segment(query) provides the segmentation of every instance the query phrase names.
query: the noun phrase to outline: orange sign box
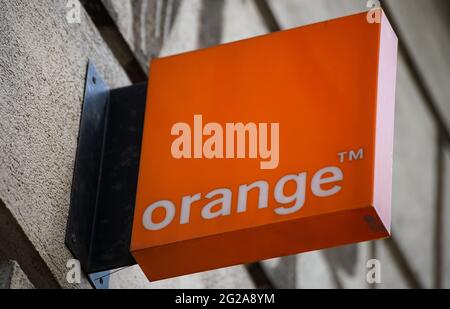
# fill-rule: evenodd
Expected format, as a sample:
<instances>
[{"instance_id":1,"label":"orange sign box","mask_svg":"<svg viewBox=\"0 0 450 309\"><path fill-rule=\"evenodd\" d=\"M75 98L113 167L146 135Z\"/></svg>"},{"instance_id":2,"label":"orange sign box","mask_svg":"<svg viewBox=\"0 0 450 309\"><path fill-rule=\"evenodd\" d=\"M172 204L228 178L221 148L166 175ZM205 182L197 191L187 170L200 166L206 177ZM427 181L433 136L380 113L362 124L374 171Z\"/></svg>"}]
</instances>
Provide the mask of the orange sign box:
<instances>
[{"instance_id":1,"label":"orange sign box","mask_svg":"<svg viewBox=\"0 0 450 309\"><path fill-rule=\"evenodd\" d=\"M137 195L131 245L131 253L151 281L276 257L352 243L388 237L390 233L390 219L397 39L384 14L380 23L369 23L364 13L188 53L154 60L151 65Z\"/></svg>"}]
</instances>

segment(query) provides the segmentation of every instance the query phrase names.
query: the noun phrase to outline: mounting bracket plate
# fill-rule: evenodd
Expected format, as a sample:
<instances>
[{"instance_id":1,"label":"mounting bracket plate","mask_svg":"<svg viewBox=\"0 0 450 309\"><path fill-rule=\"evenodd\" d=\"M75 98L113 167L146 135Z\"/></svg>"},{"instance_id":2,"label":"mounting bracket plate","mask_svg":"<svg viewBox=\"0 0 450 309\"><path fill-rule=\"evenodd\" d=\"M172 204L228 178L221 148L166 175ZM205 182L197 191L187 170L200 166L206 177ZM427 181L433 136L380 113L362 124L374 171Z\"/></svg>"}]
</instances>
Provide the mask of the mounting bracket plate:
<instances>
[{"instance_id":1,"label":"mounting bracket plate","mask_svg":"<svg viewBox=\"0 0 450 309\"><path fill-rule=\"evenodd\" d=\"M138 175L147 88L146 83L111 90L96 70L93 64L89 61L86 77L85 90L81 118L77 151L74 170L69 215L66 232L65 243L75 258L79 260L82 268L87 274L91 274L133 265L136 263L130 252L130 244Z\"/></svg>"}]
</instances>

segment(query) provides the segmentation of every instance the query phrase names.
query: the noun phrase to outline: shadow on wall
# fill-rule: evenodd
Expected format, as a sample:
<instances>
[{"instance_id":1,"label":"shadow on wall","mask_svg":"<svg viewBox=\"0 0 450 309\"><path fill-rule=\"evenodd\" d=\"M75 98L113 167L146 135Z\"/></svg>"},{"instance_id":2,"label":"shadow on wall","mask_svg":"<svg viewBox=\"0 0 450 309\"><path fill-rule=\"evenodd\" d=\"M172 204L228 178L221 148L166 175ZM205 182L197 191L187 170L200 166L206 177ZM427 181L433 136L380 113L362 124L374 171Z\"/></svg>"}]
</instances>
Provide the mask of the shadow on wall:
<instances>
[{"instance_id":1,"label":"shadow on wall","mask_svg":"<svg viewBox=\"0 0 450 309\"><path fill-rule=\"evenodd\" d=\"M134 50L150 58L158 56L165 38L166 38L172 29L180 8L181 0L170 0L162 1L158 0L154 1L142 0L136 0L132 2L133 17ZM140 18L142 16L145 18Z\"/></svg>"},{"instance_id":2,"label":"shadow on wall","mask_svg":"<svg viewBox=\"0 0 450 309\"><path fill-rule=\"evenodd\" d=\"M200 27L198 39L198 47L203 48L220 44L222 41L222 34L224 18L224 10L225 0L203 0L201 11L200 20Z\"/></svg>"},{"instance_id":3,"label":"shadow on wall","mask_svg":"<svg viewBox=\"0 0 450 309\"><path fill-rule=\"evenodd\" d=\"M356 269L358 258L358 245L354 244L355 245L351 245L325 250L324 249L323 253L327 261L336 268L336 270L342 269L347 275L352 276L356 275Z\"/></svg>"},{"instance_id":4,"label":"shadow on wall","mask_svg":"<svg viewBox=\"0 0 450 309\"><path fill-rule=\"evenodd\" d=\"M181 4L181 0L136 0L132 2L132 11L133 17L132 29L134 40L133 50L137 53L138 59L143 59L148 60L159 55L163 46L164 42L169 36L172 30L180 9ZM203 48L217 45L222 42L222 36L224 17L225 0L203 0L201 3L200 20L200 26L198 32L197 48Z\"/></svg>"}]
</instances>

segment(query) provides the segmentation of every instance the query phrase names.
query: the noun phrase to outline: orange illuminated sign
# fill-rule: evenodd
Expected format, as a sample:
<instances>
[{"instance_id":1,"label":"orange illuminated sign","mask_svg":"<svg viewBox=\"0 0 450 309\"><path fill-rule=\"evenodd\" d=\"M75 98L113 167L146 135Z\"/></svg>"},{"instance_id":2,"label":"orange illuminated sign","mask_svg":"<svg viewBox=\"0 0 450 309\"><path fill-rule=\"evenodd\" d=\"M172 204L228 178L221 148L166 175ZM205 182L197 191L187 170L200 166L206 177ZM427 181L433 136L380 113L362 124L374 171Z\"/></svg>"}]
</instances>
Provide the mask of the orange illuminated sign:
<instances>
[{"instance_id":1,"label":"orange illuminated sign","mask_svg":"<svg viewBox=\"0 0 450 309\"><path fill-rule=\"evenodd\" d=\"M154 60L151 65L137 195L131 245L132 254L151 281L264 259L351 243L387 237L390 233L390 216L397 39L386 18L382 16L381 23L368 23L365 13L192 52Z\"/></svg>"}]
</instances>

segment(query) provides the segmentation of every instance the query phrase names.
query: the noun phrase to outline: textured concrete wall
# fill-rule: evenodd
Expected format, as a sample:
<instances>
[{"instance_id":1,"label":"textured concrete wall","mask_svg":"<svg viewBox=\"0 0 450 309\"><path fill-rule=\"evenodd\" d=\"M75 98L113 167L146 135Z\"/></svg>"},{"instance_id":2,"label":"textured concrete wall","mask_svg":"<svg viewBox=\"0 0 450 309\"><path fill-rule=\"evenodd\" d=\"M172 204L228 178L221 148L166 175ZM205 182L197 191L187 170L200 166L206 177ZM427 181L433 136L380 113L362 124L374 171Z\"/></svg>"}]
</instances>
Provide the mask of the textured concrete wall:
<instances>
[{"instance_id":1,"label":"textured concrete wall","mask_svg":"<svg viewBox=\"0 0 450 309\"><path fill-rule=\"evenodd\" d=\"M0 4L0 69L0 112L2 119L0 123L0 198L20 225L48 266L58 282L63 286L68 286L65 279L66 263L71 256L64 246L64 237L68 211L72 175L77 139L87 60L93 59L101 73L112 87L124 86L130 82L88 18L83 12L81 24L68 24L65 18L67 11L64 1L53 0L47 1L2 0Z\"/></svg>"},{"instance_id":2,"label":"textured concrete wall","mask_svg":"<svg viewBox=\"0 0 450 309\"><path fill-rule=\"evenodd\" d=\"M445 147L444 158L444 176L444 192L443 205L445 205L442 215L445 218L444 223L445 227L450 225L450 146ZM443 265L444 263L443 272L444 274L450 274L450 250L443 250ZM446 227L443 237L442 242L444 246L450 244L450 229ZM450 275L445 275L443 281L443 286L446 288L450 288Z\"/></svg>"},{"instance_id":3,"label":"textured concrete wall","mask_svg":"<svg viewBox=\"0 0 450 309\"><path fill-rule=\"evenodd\" d=\"M36 287L59 286L70 288L89 287L84 276L81 285L70 285L66 280L66 261L72 257L64 245L64 239L87 60L91 59L112 88L131 84L129 78L112 51L111 42L104 40L86 12L81 7L81 24L69 24L66 19L66 0L31 1L19 0L0 0L0 255L16 250L13 263L5 263L8 275L15 274L15 286L30 287L20 268ZM365 280L367 259L374 258L381 260L383 282L379 288L422 286L428 287L436 286L436 273L441 274L444 287L450 286L450 147L438 141L442 133L436 115L441 116L445 127L450 128L450 96L448 84L450 80L448 3L444 1L387 0L388 5L423 80L430 90L437 112L433 113L405 54L400 54L398 76L396 115L393 212L393 240L359 244L266 261L262 265L276 287L324 288L345 287L370 287ZM265 22L253 0L101 0L142 68L148 73L150 58L183 52L267 33ZM111 274L110 288L252 288L254 284L244 266L238 266L149 284L137 265ZM269 0L270 8L283 29L293 27L366 10L366 0Z\"/></svg>"}]
</instances>

